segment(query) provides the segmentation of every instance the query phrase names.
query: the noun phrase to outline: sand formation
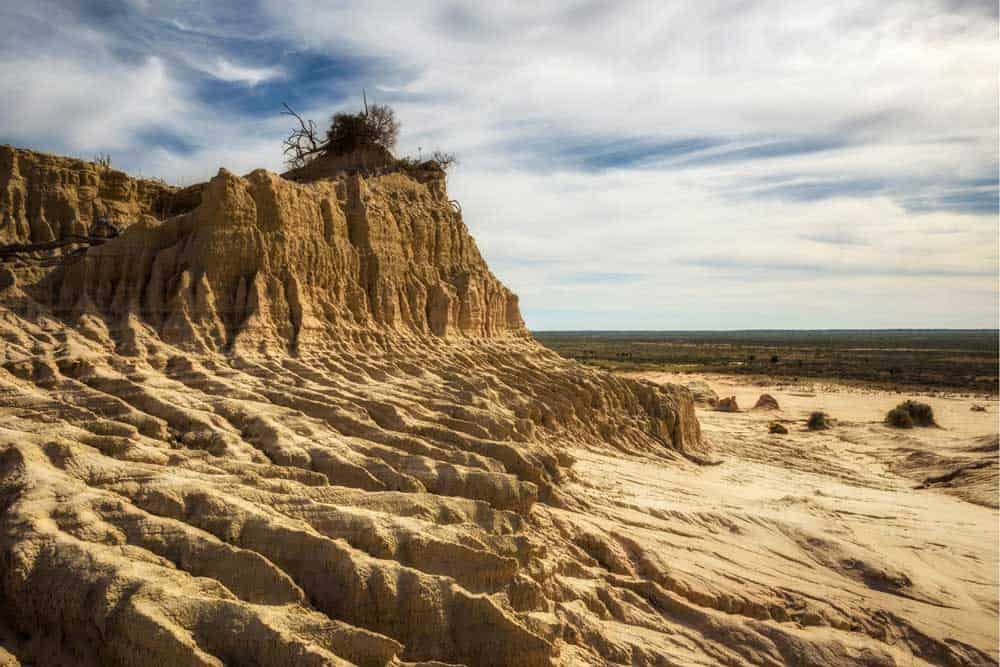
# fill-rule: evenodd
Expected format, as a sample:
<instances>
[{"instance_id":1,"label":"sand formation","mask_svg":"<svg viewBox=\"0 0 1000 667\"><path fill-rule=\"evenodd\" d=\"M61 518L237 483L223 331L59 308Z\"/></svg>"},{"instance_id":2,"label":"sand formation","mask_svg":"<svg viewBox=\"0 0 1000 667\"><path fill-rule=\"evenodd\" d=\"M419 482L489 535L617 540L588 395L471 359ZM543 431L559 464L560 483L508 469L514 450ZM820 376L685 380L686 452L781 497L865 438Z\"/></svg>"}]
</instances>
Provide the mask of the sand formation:
<instances>
[{"instance_id":1,"label":"sand formation","mask_svg":"<svg viewBox=\"0 0 1000 667\"><path fill-rule=\"evenodd\" d=\"M717 405L719 398L716 392L703 380L686 381L685 385L691 392L696 405L714 407Z\"/></svg>"},{"instance_id":2,"label":"sand formation","mask_svg":"<svg viewBox=\"0 0 1000 667\"><path fill-rule=\"evenodd\" d=\"M131 178L126 173L89 162L0 145L0 244L27 243L40 243L59 239L72 234L87 235L101 219L125 223L133 221L143 214L165 215L177 190L157 181Z\"/></svg>"},{"instance_id":3,"label":"sand formation","mask_svg":"<svg viewBox=\"0 0 1000 667\"><path fill-rule=\"evenodd\" d=\"M56 665L631 664L891 664L898 657L989 665L991 657L974 647L918 632L897 616L846 619L789 595L750 586L743 594L673 570L657 549L634 536L638 520L610 501L613 483L577 477L571 450L693 470L710 455L686 389L615 377L563 359L537 345L523 325L516 297L490 273L447 193L439 169L358 170L342 163L294 180L260 170L241 178L224 170L202 187L179 190L102 172L78 161L7 148L0 151L0 220L14 221L6 240L46 240L110 215L127 227L122 235L50 267L29 256L5 266L0 309L0 661ZM650 517L669 535L669 511Z\"/></svg>"},{"instance_id":4,"label":"sand formation","mask_svg":"<svg viewBox=\"0 0 1000 667\"><path fill-rule=\"evenodd\" d=\"M780 406L778 402L770 393L762 393L754 405L754 409L759 410L780 410Z\"/></svg>"},{"instance_id":5,"label":"sand formation","mask_svg":"<svg viewBox=\"0 0 1000 667\"><path fill-rule=\"evenodd\" d=\"M723 397L717 401L714 407L715 410L721 412L741 412L735 396L730 396L728 397Z\"/></svg>"}]
</instances>

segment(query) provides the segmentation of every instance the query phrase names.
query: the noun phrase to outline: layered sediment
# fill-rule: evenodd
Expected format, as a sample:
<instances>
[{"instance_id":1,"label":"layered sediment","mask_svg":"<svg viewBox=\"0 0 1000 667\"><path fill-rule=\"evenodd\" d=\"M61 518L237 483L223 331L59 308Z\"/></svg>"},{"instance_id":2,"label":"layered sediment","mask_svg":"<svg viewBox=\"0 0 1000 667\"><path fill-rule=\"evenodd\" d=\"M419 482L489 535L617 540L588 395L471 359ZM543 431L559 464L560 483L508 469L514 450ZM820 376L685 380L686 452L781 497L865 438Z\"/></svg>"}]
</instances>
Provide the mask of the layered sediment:
<instances>
[{"instance_id":1,"label":"layered sediment","mask_svg":"<svg viewBox=\"0 0 1000 667\"><path fill-rule=\"evenodd\" d=\"M0 145L0 244L15 244L42 243L61 239L71 235L87 236L101 221L123 227L138 221L144 215L169 215L174 195L178 190L159 181L133 178L121 171L95 163L72 158L52 155Z\"/></svg>"},{"instance_id":2,"label":"layered sediment","mask_svg":"<svg viewBox=\"0 0 1000 667\"><path fill-rule=\"evenodd\" d=\"M5 193L44 190L34 179L72 172L46 198L76 203L55 228L47 205L4 208L23 212L17 238L43 238L114 209L134 218L120 235L43 271L7 266L0 298L0 645L13 664L374 665L733 664L889 664L901 656L979 664L990 658L974 646L943 641L873 612L858 624L796 593L745 583L741 592L674 568L660 539L697 529L739 536L738 524L662 508L643 512L623 499L620 480L580 476L575 456L617 457L694 475L710 458L687 388L621 378L568 361L537 345L523 324L516 297L489 271L436 170L348 170L340 163L288 178L258 170L241 178L224 170L203 187L157 194L137 180L114 196L93 196L85 167L33 168ZM30 153L35 164L57 164L59 159ZM162 201L174 202L177 215L165 215ZM19 174L29 160L17 150Z\"/></svg>"},{"instance_id":3,"label":"layered sediment","mask_svg":"<svg viewBox=\"0 0 1000 667\"><path fill-rule=\"evenodd\" d=\"M6 281L0 318L3 348L0 372L3 622L22 637L18 651L58 662L206 664L257 662L268 664L385 664L398 660L482 664L547 664L557 656L561 633L545 540L531 527L534 505L574 506L558 487L572 464L566 441L645 452L666 459L705 452L687 392L619 379L582 368L540 348L524 328L516 297L491 274L444 190L443 175L353 174L301 184L260 170L242 178L223 171L201 190L197 208L164 220L156 218L156 199L169 191L99 172L85 163L7 150L6 210L19 240L57 237L111 212L136 218L121 235L32 280L33 274Z\"/></svg>"}]
</instances>

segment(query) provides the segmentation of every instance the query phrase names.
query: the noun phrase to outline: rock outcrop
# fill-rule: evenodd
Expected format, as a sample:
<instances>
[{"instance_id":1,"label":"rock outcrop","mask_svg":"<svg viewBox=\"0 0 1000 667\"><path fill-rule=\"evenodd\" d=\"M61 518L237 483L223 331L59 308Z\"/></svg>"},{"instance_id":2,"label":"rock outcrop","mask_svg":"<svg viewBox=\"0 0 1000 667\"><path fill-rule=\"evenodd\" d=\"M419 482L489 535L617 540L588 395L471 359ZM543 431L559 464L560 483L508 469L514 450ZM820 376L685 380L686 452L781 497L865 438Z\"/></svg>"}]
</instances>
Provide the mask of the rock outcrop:
<instances>
[{"instance_id":1,"label":"rock outcrop","mask_svg":"<svg viewBox=\"0 0 1000 667\"><path fill-rule=\"evenodd\" d=\"M7 150L8 172L58 175L59 186L40 190L33 179L6 178L6 211L16 211L18 238L44 238L113 211L122 221L138 217L121 235L41 274L12 269L0 292L0 610L0 627L13 629L4 650L54 664L388 664L400 661L539 666L607 650L587 626L577 591L556 572L573 573L602 559L584 528L557 516L582 502L561 489L573 465L572 448L633 452L686 466L706 452L688 390L618 378L563 359L534 342L521 318L516 297L492 275L446 194L442 173L346 173L301 184L260 170L241 178L223 170L206 186L180 193L122 177L113 193L91 164ZM194 209L160 220L157 197L181 197Z\"/></svg>"},{"instance_id":2,"label":"rock outcrop","mask_svg":"<svg viewBox=\"0 0 1000 667\"><path fill-rule=\"evenodd\" d=\"M909 617L910 606L929 599L944 623L967 614L950 592L927 585L862 546L819 539L812 527L841 520L817 521L809 497L741 490L740 469L699 465L712 459L687 388L622 378L568 361L541 347L524 327L516 298L489 270L447 194L442 171L344 160L283 177L258 170L242 178L223 170L209 183L179 191L130 180L115 195L83 182L99 177L84 164L16 150L19 174L31 162L31 179L7 179L4 192L44 192L45 205L16 206L19 234L56 235L51 201L69 202L64 219L87 222L116 210L125 232L81 253L0 266L0 665L479 665L850 664L993 664L987 637L957 638ZM750 448L750 434L720 440L731 458ZM801 504L807 520L789 523L777 509L785 503ZM61 174L58 188L40 187L38 174ZM761 457L796 446L794 438L762 449ZM750 475L768 475L757 462Z\"/></svg>"},{"instance_id":3,"label":"rock outcrop","mask_svg":"<svg viewBox=\"0 0 1000 667\"><path fill-rule=\"evenodd\" d=\"M160 216L169 214L175 189L157 181L131 178L123 172L78 159L51 155L0 145L0 244L25 243L39 243L60 239L68 235L86 235L101 220L120 226L126 226L151 213Z\"/></svg>"},{"instance_id":4,"label":"rock outcrop","mask_svg":"<svg viewBox=\"0 0 1000 667\"><path fill-rule=\"evenodd\" d=\"M741 411L739 407L735 396L728 397L724 397L718 400L714 406L714 410L720 412L739 412Z\"/></svg>"},{"instance_id":5,"label":"rock outcrop","mask_svg":"<svg viewBox=\"0 0 1000 667\"><path fill-rule=\"evenodd\" d=\"M691 392L696 405L711 407L716 407L719 397L709 384L703 380L691 380L684 384Z\"/></svg>"},{"instance_id":6,"label":"rock outcrop","mask_svg":"<svg viewBox=\"0 0 1000 667\"><path fill-rule=\"evenodd\" d=\"M756 410L780 410L780 406L778 402L770 393L762 393L752 408Z\"/></svg>"}]
</instances>

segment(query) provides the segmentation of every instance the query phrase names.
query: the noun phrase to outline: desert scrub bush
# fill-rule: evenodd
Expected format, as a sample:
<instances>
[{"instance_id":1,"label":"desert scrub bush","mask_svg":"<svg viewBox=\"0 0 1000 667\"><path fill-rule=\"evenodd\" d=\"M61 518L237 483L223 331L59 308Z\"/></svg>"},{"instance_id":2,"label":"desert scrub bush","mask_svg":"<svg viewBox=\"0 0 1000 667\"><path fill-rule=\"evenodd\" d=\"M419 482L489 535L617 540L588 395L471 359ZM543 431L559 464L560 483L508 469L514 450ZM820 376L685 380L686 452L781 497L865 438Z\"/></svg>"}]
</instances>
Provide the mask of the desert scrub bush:
<instances>
[{"instance_id":1,"label":"desert scrub bush","mask_svg":"<svg viewBox=\"0 0 1000 667\"><path fill-rule=\"evenodd\" d=\"M914 423L912 418L907 410L901 406L897 406L888 412L885 419L885 423L890 426L896 428L910 429L914 427Z\"/></svg>"},{"instance_id":2,"label":"desert scrub bush","mask_svg":"<svg viewBox=\"0 0 1000 667\"><path fill-rule=\"evenodd\" d=\"M898 428L911 428L915 426L928 427L937 425L930 405L912 400L907 400L895 407L887 413L885 421L888 425Z\"/></svg>"},{"instance_id":3,"label":"desert scrub bush","mask_svg":"<svg viewBox=\"0 0 1000 667\"><path fill-rule=\"evenodd\" d=\"M821 411L813 411L810 415L807 421L807 427L809 431L822 430L830 429L830 425L828 421L829 418L827 414Z\"/></svg>"},{"instance_id":4,"label":"desert scrub bush","mask_svg":"<svg viewBox=\"0 0 1000 667\"><path fill-rule=\"evenodd\" d=\"M376 104L367 107L365 111L356 114L340 113L333 116L330 127L327 133L326 151L333 155L345 154L367 145L378 145L390 151L396 144L400 126L391 107Z\"/></svg>"}]
</instances>

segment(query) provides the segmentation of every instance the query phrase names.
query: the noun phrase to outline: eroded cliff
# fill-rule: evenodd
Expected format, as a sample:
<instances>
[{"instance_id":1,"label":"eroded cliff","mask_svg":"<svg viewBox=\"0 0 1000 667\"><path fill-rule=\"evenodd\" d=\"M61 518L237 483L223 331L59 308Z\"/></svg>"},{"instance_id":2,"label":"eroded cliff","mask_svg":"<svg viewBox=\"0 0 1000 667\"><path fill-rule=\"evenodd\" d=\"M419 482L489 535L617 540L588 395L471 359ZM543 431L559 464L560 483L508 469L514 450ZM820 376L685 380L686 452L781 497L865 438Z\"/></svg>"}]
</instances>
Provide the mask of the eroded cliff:
<instances>
[{"instance_id":1,"label":"eroded cliff","mask_svg":"<svg viewBox=\"0 0 1000 667\"><path fill-rule=\"evenodd\" d=\"M134 315L168 342L204 352L251 348L295 350L332 344L354 337L470 337L527 336L514 295L489 272L459 215L449 205L440 182L423 183L398 172L369 178L357 174L300 185L260 170L240 179L224 170L204 188L199 208L162 223L147 215L115 242L96 249L51 277L49 300L59 314L73 318L92 311L118 326Z\"/></svg>"},{"instance_id":2,"label":"eroded cliff","mask_svg":"<svg viewBox=\"0 0 1000 667\"><path fill-rule=\"evenodd\" d=\"M698 465L710 459L688 389L613 376L564 359L540 347L525 329L515 296L492 275L448 196L440 169L377 169L330 161L283 177L258 170L242 178L222 170L210 183L178 192L126 179L113 194L86 164L16 150L17 166L4 183L4 211L16 211L18 240L47 238L115 211L127 227L122 234L77 256L31 257L0 267L0 662L55 665L336 665L991 664L982 636L959 642L910 606L955 604L946 624L965 613L957 597L916 580L860 544L835 542L768 509L739 511L761 499L744 488L741 500L698 496L698 485L738 483L735 469ZM809 518L818 504L790 495L777 503L802 503ZM735 457L748 437L740 436L728 452Z\"/></svg>"},{"instance_id":3,"label":"eroded cliff","mask_svg":"<svg viewBox=\"0 0 1000 667\"><path fill-rule=\"evenodd\" d=\"M119 236L42 274L15 270L2 291L0 372L3 622L20 654L56 663L281 664L385 664L400 660L479 664L547 664L559 658L567 630L557 605L577 595L553 579L556 569L577 568L585 554L536 507L572 508L580 502L559 490L573 463L566 444L638 452L675 462L706 453L686 390L628 381L582 368L539 347L524 328L515 296L491 274L445 193L443 174L348 174L301 184L260 170L241 178L222 170L203 190L195 209L162 221L155 217L157 190L144 182L120 179L117 191L85 164L7 150L8 174L30 168L53 185L7 176L5 192L19 238L47 238L112 211L138 218Z\"/></svg>"},{"instance_id":4,"label":"eroded cliff","mask_svg":"<svg viewBox=\"0 0 1000 667\"><path fill-rule=\"evenodd\" d=\"M0 145L0 244L46 242L72 235L87 235L97 222L102 220L121 226L132 224L145 214L163 215L168 213L172 195L176 190L159 181L130 178L126 173L83 160L47 154Z\"/></svg>"}]
</instances>

